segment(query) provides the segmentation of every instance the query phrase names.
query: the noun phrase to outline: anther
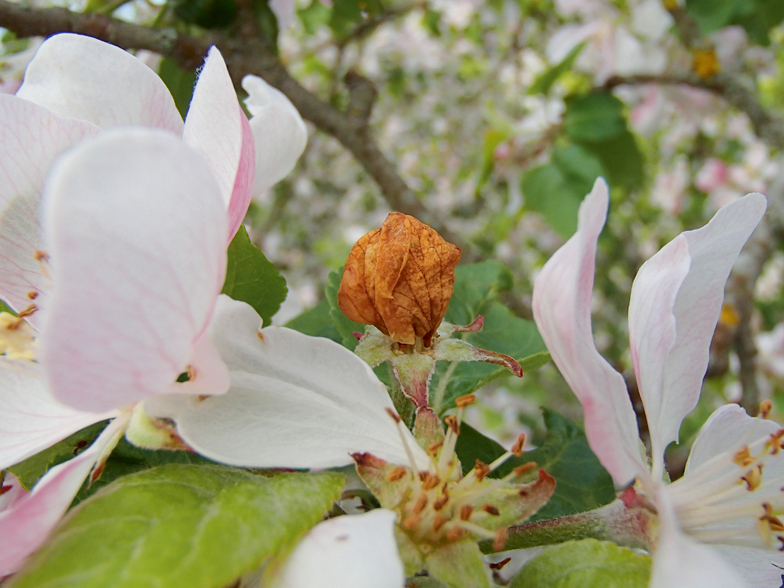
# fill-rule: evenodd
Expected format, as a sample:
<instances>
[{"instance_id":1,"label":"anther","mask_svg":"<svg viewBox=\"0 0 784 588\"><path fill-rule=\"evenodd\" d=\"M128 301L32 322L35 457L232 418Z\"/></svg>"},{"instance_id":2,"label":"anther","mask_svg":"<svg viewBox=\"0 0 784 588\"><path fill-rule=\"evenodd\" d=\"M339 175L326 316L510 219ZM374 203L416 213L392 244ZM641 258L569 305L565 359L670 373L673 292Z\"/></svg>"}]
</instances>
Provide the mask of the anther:
<instances>
[{"instance_id":1,"label":"anther","mask_svg":"<svg viewBox=\"0 0 784 588\"><path fill-rule=\"evenodd\" d=\"M407 530L414 530L418 526L421 519L419 515L412 515L403 520L403 525Z\"/></svg>"},{"instance_id":2,"label":"anther","mask_svg":"<svg viewBox=\"0 0 784 588\"><path fill-rule=\"evenodd\" d=\"M405 467L401 466L397 466L391 470L386 476L386 480L389 482L395 482L400 480L406 475L407 471Z\"/></svg>"},{"instance_id":3,"label":"anther","mask_svg":"<svg viewBox=\"0 0 784 588\"><path fill-rule=\"evenodd\" d=\"M18 317L20 318L24 317L29 316L35 313L38 309L37 305L33 304L29 304L26 308L22 310L18 313Z\"/></svg>"},{"instance_id":4,"label":"anther","mask_svg":"<svg viewBox=\"0 0 784 588\"><path fill-rule=\"evenodd\" d=\"M782 437L784 437L784 429L780 429L779 431L770 435L770 439L766 443L766 448L770 449L770 455L777 455L781 449L781 445Z\"/></svg>"},{"instance_id":5,"label":"anther","mask_svg":"<svg viewBox=\"0 0 784 588\"><path fill-rule=\"evenodd\" d=\"M459 435L460 433L458 420L455 416L449 415L444 418L444 422L447 424L454 435Z\"/></svg>"},{"instance_id":6,"label":"anther","mask_svg":"<svg viewBox=\"0 0 784 588\"><path fill-rule=\"evenodd\" d=\"M434 443L427 448L427 453L432 456L434 457L437 455L438 449L442 447L443 445L443 441L438 441L440 442Z\"/></svg>"},{"instance_id":7,"label":"anther","mask_svg":"<svg viewBox=\"0 0 784 588\"><path fill-rule=\"evenodd\" d=\"M433 528L434 533L438 533L448 521L449 519L440 514L437 514L434 520L432 529Z\"/></svg>"},{"instance_id":8,"label":"anther","mask_svg":"<svg viewBox=\"0 0 784 588\"><path fill-rule=\"evenodd\" d=\"M394 423L400 423L402 420L400 416L394 411L391 408L385 407L385 410L390 417L396 422Z\"/></svg>"},{"instance_id":9,"label":"anther","mask_svg":"<svg viewBox=\"0 0 784 588\"><path fill-rule=\"evenodd\" d=\"M742 467L746 467L755 461L755 460L750 454L748 446L744 445L733 457L733 462Z\"/></svg>"},{"instance_id":10,"label":"anther","mask_svg":"<svg viewBox=\"0 0 784 588\"><path fill-rule=\"evenodd\" d=\"M469 394L458 397L455 401L457 408L464 408L474 403L476 399L474 394Z\"/></svg>"},{"instance_id":11,"label":"anther","mask_svg":"<svg viewBox=\"0 0 784 588\"><path fill-rule=\"evenodd\" d=\"M486 475L491 472L491 468L478 459L477 459L473 470L478 481L482 481Z\"/></svg>"},{"instance_id":12,"label":"anther","mask_svg":"<svg viewBox=\"0 0 784 588\"><path fill-rule=\"evenodd\" d=\"M435 474L427 472L426 478L422 480L423 484L422 488L426 491L434 488L439 485L441 481L439 477Z\"/></svg>"},{"instance_id":13,"label":"anther","mask_svg":"<svg viewBox=\"0 0 784 588\"><path fill-rule=\"evenodd\" d=\"M482 506L482 510L487 513L493 516L500 516L500 512L498 508L493 505L487 503Z\"/></svg>"},{"instance_id":14,"label":"anther","mask_svg":"<svg viewBox=\"0 0 784 588\"><path fill-rule=\"evenodd\" d=\"M28 291L26 295L29 300L33 300L36 299L39 294L37 291Z\"/></svg>"},{"instance_id":15,"label":"anther","mask_svg":"<svg viewBox=\"0 0 784 588\"><path fill-rule=\"evenodd\" d=\"M439 498L433 503L433 508L436 512L442 510L449 500L449 496L445 494L446 495L443 495Z\"/></svg>"},{"instance_id":16,"label":"anther","mask_svg":"<svg viewBox=\"0 0 784 588\"><path fill-rule=\"evenodd\" d=\"M508 557L496 563L490 563L489 565L490 569L497 571L502 569L510 562L512 558Z\"/></svg>"},{"instance_id":17,"label":"anther","mask_svg":"<svg viewBox=\"0 0 784 588\"><path fill-rule=\"evenodd\" d=\"M752 491L756 490L761 485L762 475L762 463L749 471L746 475L739 478L747 483L747 490Z\"/></svg>"},{"instance_id":18,"label":"anther","mask_svg":"<svg viewBox=\"0 0 784 588\"><path fill-rule=\"evenodd\" d=\"M768 399L761 401L759 408L759 417L763 419L768 419L773 409L773 403Z\"/></svg>"},{"instance_id":19,"label":"anther","mask_svg":"<svg viewBox=\"0 0 784 588\"><path fill-rule=\"evenodd\" d=\"M467 531L460 527L456 526L451 528L446 532L446 536L447 540L451 541L455 541L460 538L467 534Z\"/></svg>"},{"instance_id":20,"label":"anther","mask_svg":"<svg viewBox=\"0 0 784 588\"><path fill-rule=\"evenodd\" d=\"M426 493L422 493L418 497L413 509L414 515L419 515L423 511L426 506L428 502L428 496Z\"/></svg>"},{"instance_id":21,"label":"anther","mask_svg":"<svg viewBox=\"0 0 784 588\"><path fill-rule=\"evenodd\" d=\"M518 457L522 456L524 446L526 441L526 436L523 432L518 438L514 444L511 449L511 453Z\"/></svg>"},{"instance_id":22,"label":"anther","mask_svg":"<svg viewBox=\"0 0 784 588\"><path fill-rule=\"evenodd\" d=\"M501 551L505 545L508 537L508 530L505 526L496 531L495 537L493 541L493 548L497 551Z\"/></svg>"},{"instance_id":23,"label":"anther","mask_svg":"<svg viewBox=\"0 0 784 588\"><path fill-rule=\"evenodd\" d=\"M521 465L517 467L513 470L514 477L521 477L526 474L536 469L539 465L535 462L529 462Z\"/></svg>"},{"instance_id":24,"label":"anther","mask_svg":"<svg viewBox=\"0 0 784 588\"><path fill-rule=\"evenodd\" d=\"M474 509L473 505L465 504L461 506L459 517L463 521L468 521Z\"/></svg>"}]
</instances>

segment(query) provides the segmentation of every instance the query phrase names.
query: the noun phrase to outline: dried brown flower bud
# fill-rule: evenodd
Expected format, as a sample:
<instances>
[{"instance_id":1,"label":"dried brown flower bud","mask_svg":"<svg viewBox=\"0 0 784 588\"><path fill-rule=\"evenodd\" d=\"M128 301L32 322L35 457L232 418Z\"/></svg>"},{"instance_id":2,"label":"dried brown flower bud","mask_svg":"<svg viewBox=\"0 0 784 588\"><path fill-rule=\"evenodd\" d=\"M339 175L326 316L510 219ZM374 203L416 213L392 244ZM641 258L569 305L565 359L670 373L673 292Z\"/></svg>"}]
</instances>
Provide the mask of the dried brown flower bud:
<instances>
[{"instance_id":1,"label":"dried brown flower bud","mask_svg":"<svg viewBox=\"0 0 784 588\"><path fill-rule=\"evenodd\" d=\"M414 345L419 337L428 348L431 340L442 320L453 292L455 267L462 251L456 246L445 241L436 231L412 217L401 213L390 213L381 228L370 232L359 239L349 255L338 294L338 304L343 313L353 321L374 326L397 342Z\"/></svg>"}]
</instances>

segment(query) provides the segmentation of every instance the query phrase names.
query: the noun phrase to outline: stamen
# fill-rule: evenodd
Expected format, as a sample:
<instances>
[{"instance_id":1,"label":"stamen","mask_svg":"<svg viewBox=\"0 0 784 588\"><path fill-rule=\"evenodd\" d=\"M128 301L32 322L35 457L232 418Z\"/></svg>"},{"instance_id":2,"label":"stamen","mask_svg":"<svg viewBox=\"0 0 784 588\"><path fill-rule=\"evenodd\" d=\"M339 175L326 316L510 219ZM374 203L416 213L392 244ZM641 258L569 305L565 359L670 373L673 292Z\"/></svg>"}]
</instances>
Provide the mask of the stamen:
<instances>
[{"instance_id":1,"label":"stamen","mask_svg":"<svg viewBox=\"0 0 784 588\"><path fill-rule=\"evenodd\" d=\"M535 462L529 462L516 467L512 472L514 477L521 477L526 474L538 468L538 464Z\"/></svg>"},{"instance_id":2,"label":"stamen","mask_svg":"<svg viewBox=\"0 0 784 588\"><path fill-rule=\"evenodd\" d=\"M422 485L423 490L427 491L432 489L439 485L440 481L441 481L439 477L435 474L427 472L425 477L423 481L423 487Z\"/></svg>"},{"instance_id":3,"label":"stamen","mask_svg":"<svg viewBox=\"0 0 784 588\"><path fill-rule=\"evenodd\" d=\"M773 409L773 403L768 399L761 401L759 408L759 417L763 419L768 419Z\"/></svg>"},{"instance_id":4,"label":"stamen","mask_svg":"<svg viewBox=\"0 0 784 588\"><path fill-rule=\"evenodd\" d=\"M482 481L486 475L492 471L490 467L477 459L474 467L472 471L477 479L478 481Z\"/></svg>"},{"instance_id":5,"label":"stamen","mask_svg":"<svg viewBox=\"0 0 784 588\"><path fill-rule=\"evenodd\" d=\"M29 304L25 309L21 310L18 314L18 318L22 318L34 314L38 309L37 305L33 304Z\"/></svg>"},{"instance_id":6,"label":"stamen","mask_svg":"<svg viewBox=\"0 0 784 588\"><path fill-rule=\"evenodd\" d=\"M437 456L438 449L442 447L444 443L444 441L440 441L436 443L434 443L428 447L426 452L433 457Z\"/></svg>"},{"instance_id":7,"label":"stamen","mask_svg":"<svg viewBox=\"0 0 784 588\"><path fill-rule=\"evenodd\" d=\"M487 503L482 506L482 510L487 513L493 516L500 516L500 512L498 508L493 505Z\"/></svg>"},{"instance_id":8,"label":"stamen","mask_svg":"<svg viewBox=\"0 0 784 588\"><path fill-rule=\"evenodd\" d=\"M468 521L474 509L473 505L465 504L461 506L459 518L463 521Z\"/></svg>"},{"instance_id":9,"label":"stamen","mask_svg":"<svg viewBox=\"0 0 784 588\"><path fill-rule=\"evenodd\" d=\"M746 467L755 461L755 458L751 456L748 445L744 445L733 457L733 462L742 467Z\"/></svg>"},{"instance_id":10,"label":"stamen","mask_svg":"<svg viewBox=\"0 0 784 588\"><path fill-rule=\"evenodd\" d=\"M446 536L447 540L451 541L455 541L462 537L466 534L466 530L458 526L456 526L451 528L446 532ZM466 522L462 524L467 524Z\"/></svg>"},{"instance_id":11,"label":"stamen","mask_svg":"<svg viewBox=\"0 0 784 588\"><path fill-rule=\"evenodd\" d=\"M434 520L432 529L433 528L434 533L438 533L449 520L441 514L437 514Z\"/></svg>"},{"instance_id":12,"label":"stamen","mask_svg":"<svg viewBox=\"0 0 784 588\"><path fill-rule=\"evenodd\" d=\"M29 300L33 300L36 299L39 294L37 291L32 290L32 291L27 292L27 294L26 295Z\"/></svg>"},{"instance_id":13,"label":"stamen","mask_svg":"<svg viewBox=\"0 0 784 588\"><path fill-rule=\"evenodd\" d=\"M747 490L752 491L756 490L761 485L763 464L760 464L750 470L746 475L739 478L747 483Z\"/></svg>"},{"instance_id":14,"label":"stamen","mask_svg":"<svg viewBox=\"0 0 784 588\"><path fill-rule=\"evenodd\" d=\"M428 496L426 493L422 493L418 497L413 509L414 515L419 515L426 506L428 502Z\"/></svg>"},{"instance_id":15,"label":"stamen","mask_svg":"<svg viewBox=\"0 0 784 588\"><path fill-rule=\"evenodd\" d=\"M473 394L469 394L458 397L455 401L457 407L462 409L474 403L477 397Z\"/></svg>"},{"instance_id":16,"label":"stamen","mask_svg":"<svg viewBox=\"0 0 784 588\"><path fill-rule=\"evenodd\" d=\"M526 436L523 432L518 438L514 444L511 449L511 453L518 457L522 455L523 450L526 440Z\"/></svg>"},{"instance_id":17,"label":"stamen","mask_svg":"<svg viewBox=\"0 0 784 588\"><path fill-rule=\"evenodd\" d=\"M397 426L396 428L402 441L402 444L407 456L412 474L418 470L414 457L409 447L405 436L401 428L403 425L401 424L402 420L391 408L385 408L386 411L395 422ZM413 479L417 479L415 475Z\"/></svg>"},{"instance_id":18,"label":"stamen","mask_svg":"<svg viewBox=\"0 0 784 588\"><path fill-rule=\"evenodd\" d=\"M390 408L386 407L385 406L385 410L390 417L396 422L394 423L400 423L402 419L401 418L397 413Z\"/></svg>"},{"instance_id":19,"label":"stamen","mask_svg":"<svg viewBox=\"0 0 784 588\"><path fill-rule=\"evenodd\" d=\"M410 531L416 529L421 519L420 515L412 515L403 520L403 527Z\"/></svg>"},{"instance_id":20,"label":"stamen","mask_svg":"<svg viewBox=\"0 0 784 588\"><path fill-rule=\"evenodd\" d=\"M401 466L397 466L389 472L386 476L386 480L389 482L395 482L400 480L406 475L407 471L405 467Z\"/></svg>"},{"instance_id":21,"label":"stamen","mask_svg":"<svg viewBox=\"0 0 784 588\"><path fill-rule=\"evenodd\" d=\"M444 495L443 495L433 503L433 508L436 512L442 510L449 500L449 495L445 493Z\"/></svg>"},{"instance_id":22,"label":"stamen","mask_svg":"<svg viewBox=\"0 0 784 588\"><path fill-rule=\"evenodd\" d=\"M496 563L490 563L489 565L490 569L497 571L501 570L504 567L510 562L512 558L508 557Z\"/></svg>"},{"instance_id":23,"label":"stamen","mask_svg":"<svg viewBox=\"0 0 784 588\"><path fill-rule=\"evenodd\" d=\"M448 426L454 435L459 435L460 432L458 420L454 415L449 415L444 418L444 421Z\"/></svg>"}]
</instances>

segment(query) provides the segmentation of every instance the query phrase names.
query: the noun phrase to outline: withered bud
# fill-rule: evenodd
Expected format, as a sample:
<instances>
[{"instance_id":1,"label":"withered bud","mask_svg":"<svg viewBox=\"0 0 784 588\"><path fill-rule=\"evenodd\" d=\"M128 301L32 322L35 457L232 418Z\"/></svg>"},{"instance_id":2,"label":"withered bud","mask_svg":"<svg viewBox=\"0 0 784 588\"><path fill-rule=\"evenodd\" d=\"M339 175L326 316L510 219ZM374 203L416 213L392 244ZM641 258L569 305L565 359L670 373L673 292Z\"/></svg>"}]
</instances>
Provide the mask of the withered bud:
<instances>
[{"instance_id":1,"label":"withered bud","mask_svg":"<svg viewBox=\"0 0 784 588\"><path fill-rule=\"evenodd\" d=\"M434 230L413 217L400 213L390 213L381 228L365 234L356 244L348 257L338 295L338 304L342 312L353 321L374 326L398 343L414 345L420 337L427 348L445 314L454 286L454 270L462 251L456 246L447 242Z\"/></svg>"}]
</instances>

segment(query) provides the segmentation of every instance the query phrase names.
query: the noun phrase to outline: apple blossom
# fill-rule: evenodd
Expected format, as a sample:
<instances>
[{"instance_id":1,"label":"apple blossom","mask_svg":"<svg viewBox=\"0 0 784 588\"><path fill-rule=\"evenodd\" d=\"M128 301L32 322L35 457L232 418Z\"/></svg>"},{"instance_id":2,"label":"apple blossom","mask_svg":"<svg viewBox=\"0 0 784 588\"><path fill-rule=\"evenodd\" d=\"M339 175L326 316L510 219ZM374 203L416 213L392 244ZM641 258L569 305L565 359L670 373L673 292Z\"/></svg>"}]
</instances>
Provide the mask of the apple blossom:
<instances>
[{"instance_id":1,"label":"apple blossom","mask_svg":"<svg viewBox=\"0 0 784 588\"><path fill-rule=\"evenodd\" d=\"M764 213L767 202L761 194L751 194L721 209L706 227L681 234L645 263L635 279L630 300L629 324L632 359L646 413L651 440L651 469L643 455L633 410L624 379L597 352L591 334L591 297L597 240L606 218L609 191L601 178L580 207L578 231L547 263L536 280L533 302L535 320L558 368L583 405L587 438L595 453L620 487L636 480L635 486L622 495L624 504L657 514L658 536L653 539L654 559L651 586L773 586L778 580L784 558L775 550L784 539L784 526L775 515L784 511L784 496L781 491L782 462L780 449L782 429L773 422L749 417L738 406L722 406L704 425L693 446L684 476L671 484L664 484L664 450L671 441L677 441L681 421L696 405L707 364L710 341L721 310L724 284L734 261Z\"/></svg>"},{"instance_id":2,"label":"apple blossom","mask_svg":"<svg viewBox=\"0 0 784 588\"><path fill-rule=\"evenodd\" d=\"M84 36L62 34L45 41L27 69L25 80L16 96L0 95L0 228L0 295L20 316L3 315L1 380L0 469L13 465L91 423L114 417L114 421L86 452L41 479L26 500L13 501L3 512L3 523L31 540L18 544L26 553L3 553L0 573L9 573L40 543L68 505L91 468L105 459L129 424L138 423L136 438L149 434L142 425L151 425L138 402L162 393L221 394L229 388L229 373L205 333L224 280L227 244L240 225L252 193L255 169L253 127L260 131L259 144L277 141L264 112L250 124L240 106L220 52L212 48L200 75L184 125L162 80L126 51ZM156 445L181 447L178 437L165 429L153 440ZM290 149L276 163L288 170L300 153ZM41 515L29 536L31 507ZM39 502L60 487L57 501ZM182 372L188 372L188 382L175 382ZM27 322L39 331L33 342ZM292 106L285 116L299 118Z\"/></svg>"}]
</instances>

